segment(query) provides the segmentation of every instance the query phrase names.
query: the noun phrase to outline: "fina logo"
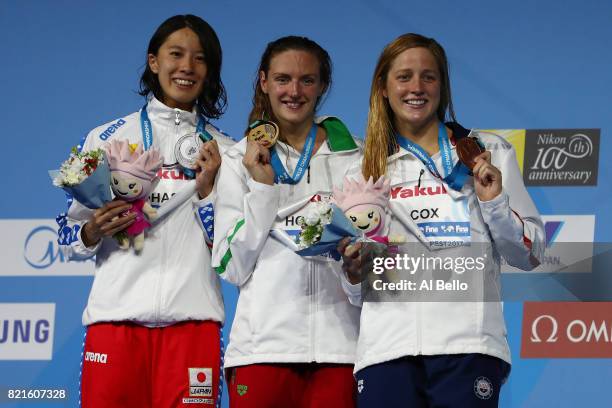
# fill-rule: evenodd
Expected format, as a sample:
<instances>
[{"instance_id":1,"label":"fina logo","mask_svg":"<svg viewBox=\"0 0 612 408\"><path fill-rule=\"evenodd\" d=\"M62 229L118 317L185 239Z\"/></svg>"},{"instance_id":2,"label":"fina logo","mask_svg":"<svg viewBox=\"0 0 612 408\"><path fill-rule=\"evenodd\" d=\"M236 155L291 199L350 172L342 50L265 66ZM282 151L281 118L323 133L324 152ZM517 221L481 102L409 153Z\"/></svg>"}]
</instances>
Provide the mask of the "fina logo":
<instances>
[{"instance_id":1,"label":"fina logo","mask_svg":"<svg viewBox=\"0 0 612 408\"><path fill-rule=\"evenodd\" d=\"M49 267L54 264L57 259L62 263L66 262L62 253L57 245L57 232L49 226L40 226L33 229L28 235L25 241L24 248L24 258L27 263L34 268L39 269L44 269Z\"/></svg>"}]
</instances>

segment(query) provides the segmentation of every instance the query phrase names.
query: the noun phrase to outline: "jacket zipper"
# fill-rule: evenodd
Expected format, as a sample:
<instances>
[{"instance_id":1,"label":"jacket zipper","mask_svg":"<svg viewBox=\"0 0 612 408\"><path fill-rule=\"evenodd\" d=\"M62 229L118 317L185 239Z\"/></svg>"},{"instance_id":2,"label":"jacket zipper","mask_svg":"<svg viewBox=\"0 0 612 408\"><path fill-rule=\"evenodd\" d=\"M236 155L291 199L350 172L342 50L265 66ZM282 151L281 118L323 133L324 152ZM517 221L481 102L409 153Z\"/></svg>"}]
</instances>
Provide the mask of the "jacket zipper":
<instances>
[{"instance_id":1,"label":"jacket zipper","mask_svg":"<svg viewBox=\"0 0 612 408\"><path fill-rule=\"evenodd\" d=\"M419 302L416 302L416 314L415 318L416 326L416 355L420 355L422 354L421 347L421 326L420 322L421 310L421 306Z\"/></svg>"},{"instance_id":2,"label":"jacket zipper","mask_svg":"<svg viewBox=\"0 0 612 408\"><path fill-rule=\"evenodd\" d=\"M316 312L316 282L314 270L314 265L312 261L309 261L310 284L311 288L311 325L311 362L315 362L316 360L315 344L316 332L316 320L315 316Z\"/></svg>"},{"instance_id":3,"label":"jacket zipper","mask_svg":"<svg viewBox=\"0 0 612 408\"><path fill-rule=\"evenodd\" d=\"M160 232L160 239L162 243L160 268L158 274L157 306L156 320L159 321L160 320L162 299L162 286L163 273L166 269L166 259L167 261L166 251L165 234ZM174 123L175 125L175 133L178 140L179 130L179 126L181 122L181 113L179 109L175 109Z\"/></svg>"},{"instance_id":4,"label":"jacket zipper","mask_svg":"<svg viewBox=\"0 0 612 408\"><path fill-rule=\"evenodd\" d=\"M177 141L178 140L179 134L179 126L181 122L181 113L179 109L175 109L175 117L174 121L175 125L175 133L177 137Z\"/></svg>"}]
</instances>

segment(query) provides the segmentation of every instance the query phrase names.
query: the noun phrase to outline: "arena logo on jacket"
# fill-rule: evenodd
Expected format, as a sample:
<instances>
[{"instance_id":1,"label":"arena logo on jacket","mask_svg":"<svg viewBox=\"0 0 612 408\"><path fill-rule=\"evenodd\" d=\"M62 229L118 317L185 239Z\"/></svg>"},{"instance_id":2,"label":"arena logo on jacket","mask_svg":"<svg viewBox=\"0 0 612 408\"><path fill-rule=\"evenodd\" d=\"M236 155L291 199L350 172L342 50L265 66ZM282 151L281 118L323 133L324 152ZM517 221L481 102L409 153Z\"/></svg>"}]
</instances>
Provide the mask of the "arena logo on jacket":
<instances>
[{"instance_id":1,"label":"arena logo on jacket","mask_svg":"<svg viewBox=\"0 0 612 408\"><path fill-rule=\"evenodd\" d=\"M454 199L449 195L445 185L431 180L424 180L420 183L414 182L392 186L390 205L393 212L405 223L414 223L432 247L455 247L469 244L471 240L471 229L467 198Z\"/></svg>"},{"instance_id":2,"label":"arena logo on jacket","mask_svg":"<svg viewBox=\"0 0 612 408\"><path fill-rule=\"evenodd\" d=\"M122 118L111 124L99 135L99 139L105 141L109 138L121 127L127 123L123 118Z\"/></svg>"}]
</instances>

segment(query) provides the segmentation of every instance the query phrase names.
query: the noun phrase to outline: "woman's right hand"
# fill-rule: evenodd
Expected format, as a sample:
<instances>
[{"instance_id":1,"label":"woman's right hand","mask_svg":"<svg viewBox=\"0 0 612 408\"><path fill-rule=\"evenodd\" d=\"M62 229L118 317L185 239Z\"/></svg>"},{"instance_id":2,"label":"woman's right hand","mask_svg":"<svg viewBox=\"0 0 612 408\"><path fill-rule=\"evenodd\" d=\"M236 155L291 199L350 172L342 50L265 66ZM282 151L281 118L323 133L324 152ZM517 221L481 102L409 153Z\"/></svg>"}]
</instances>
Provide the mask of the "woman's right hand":
<instances>
[{"instance_id":1,"label":"woman's right hand","mask_svg":"<svg viewBox=\"0 0 612 408\"><path fill-rule=\"evenodd\" d=\"M84 244L88 247L94 246L104 237L109 237L123 230L133 223L138 214L131 212L126 215L120 215L131 208L131 204L121 200L115 200L105 204L103 207L95 210L91 218L83 227L81 233L81 237Z\"/></svg>"},{"instance_id":2,"label":"woman's right hand","mask_svg":"<svg viewBox=\"0 0 612 408\"><path fill-rule=\"evenodd\" d=\"M346 273L348 279L351 284L357 284L361 282L361 273L362 259L361 254L362 242L350 245L350 238L347 237L341 240L336 248L342 257L342 268Z\"/></svg>"},{"instance_id":3,"label":"woman's right hand","mask_svg":"<svg viewBox=\"0 0 612 408\"><path fill-rule=\"evenodd\" d=\"M269 149L262 146L254 141L248 141L245 154L242 160L243 164L254 180L260 183L271 185L274 185L274 171L270 163L270 153Z\"/></svg>"}]
</instances>

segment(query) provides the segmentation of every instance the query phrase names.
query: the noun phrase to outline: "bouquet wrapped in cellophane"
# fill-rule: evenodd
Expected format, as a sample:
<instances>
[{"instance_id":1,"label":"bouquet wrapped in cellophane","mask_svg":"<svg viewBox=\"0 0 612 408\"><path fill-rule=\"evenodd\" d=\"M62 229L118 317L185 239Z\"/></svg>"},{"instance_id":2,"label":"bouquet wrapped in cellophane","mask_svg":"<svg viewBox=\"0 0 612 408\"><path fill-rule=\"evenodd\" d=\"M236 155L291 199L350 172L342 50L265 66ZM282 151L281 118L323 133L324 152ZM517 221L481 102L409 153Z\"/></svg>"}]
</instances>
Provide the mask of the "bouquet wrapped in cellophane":
<instances>
[{"instance_id":1,"label":"bouquet wrapped in cellophane","mask_svg":"<svg viewBox=\"0 0 612 408\"><path fill-rule=\"evenodd\" d=\"M54 185L61 188L79 202L90 209L96 209L101 207L106 203L112 200L112 195L110 187L110 169L103 149L97 149L85 152L80 152L74 147L68 159L63 162L58 170L50 170L49 173L53 181Z\"/></svg>"},{"instance_id":2,"label":"bouquet wrapped in cellophane","mask_svg":"<svg viewBox=\"0 0 612 408\"><path fill-rule=\"evenodd\" d=\"M376 242L389 246L389 239L386 234L386 214L390 193L390 183L384 176L379 178L375 183L371 177L367 182L361 175L356 179L345 178L342 190L334 188L331 203L320 202L310 210L300 222L302 230L296 239L299 249L296 253L305 256L321 255L328 254L337 261L341 257L336 248L340 240L346 237L350 238L352 243L357 241Z\"/></svg>"}]
</instances>

